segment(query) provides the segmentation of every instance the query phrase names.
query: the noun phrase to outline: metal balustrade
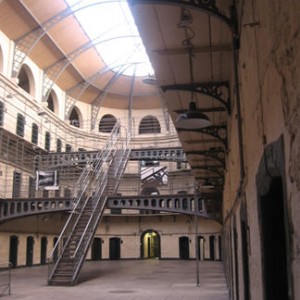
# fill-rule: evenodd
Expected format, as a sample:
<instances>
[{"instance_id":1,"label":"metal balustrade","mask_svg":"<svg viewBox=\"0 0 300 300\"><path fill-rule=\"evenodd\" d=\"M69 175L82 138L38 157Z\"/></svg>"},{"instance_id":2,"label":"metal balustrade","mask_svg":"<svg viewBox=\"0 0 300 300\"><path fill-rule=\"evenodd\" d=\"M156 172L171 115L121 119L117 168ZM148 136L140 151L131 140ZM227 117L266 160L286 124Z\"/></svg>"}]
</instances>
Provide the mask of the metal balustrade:
<instances>
[{"instance_id":1,"label":"metal balustrade","mask_svg":"<svg viewBox=\"0 0 300 300\"><path fill-rule=\"evenodd\" d=\"M17 200L9 199L0 199L0 223L13 219L32 215L36 215L48 213L53 213L57 212L70 211L73 209L73 199L64 198L46 199L47 198L24 199L18 198Z\"/></svg>"},{"instance_id":2,"label":"metal balustrade","mask_svg":"<svg viewBox=\"0 0 300 300\"><path fill-rule=\"evenodd\" d=\"M108 196L105 208L114 209L114 208L121 209L145 211L155 211L158 213L162 212L177 213L192 215L195 215L194 204L194 195L190 194L182 195L175 194L177 195L167 195L147 196L143 195L139 196L118 196L114 195ZM73 210L75 203L73 199L65 198L42 198L40 199L19 199L15 200L11 199L0 200L0 223L17 218L48 213L69 212ZM199 204L199 210L197 215L209 218L214 218L214 210L209 209L209 201L217 201L213 195L209 196L205 195L198 198Z\"/></svg>"},{"instance_id":3,"label":"metal balustrade","mask_svg":"<svg viewBox=\"0 0 300 300\"><path fill-rule=\"evenodd\" d=\"M79 151L75 152L69 152L59 153L59 152L36 156L35 161L37 169L41 170L45 170L52 169L63 166L68 166L84 164L97 159L101 152L97 151ZM129 157L129 160L144 160L177 161L181 162L186 160L184 152L182 148L176 148L148 149L131 149Z\"/></svg>"},{"instance_id":4,"label":"metal balustrade","mask_svg":"<svg viewBox=\"0 0 300 300\"><path fill-rule=\"evenodd\" d=\"M212 217L206 213L205 200L200 196L197 198L198 202L198 210L199 211L195 212L195 195L162 195L154 196L148 195L146 196L120 196L110 197L107 202L107 207L112 209L116 208L121 209L148 210L164 212L179 213L193 215L197 214L198 216L207 217L205 218Z\"/></svg>"}]
</instances>

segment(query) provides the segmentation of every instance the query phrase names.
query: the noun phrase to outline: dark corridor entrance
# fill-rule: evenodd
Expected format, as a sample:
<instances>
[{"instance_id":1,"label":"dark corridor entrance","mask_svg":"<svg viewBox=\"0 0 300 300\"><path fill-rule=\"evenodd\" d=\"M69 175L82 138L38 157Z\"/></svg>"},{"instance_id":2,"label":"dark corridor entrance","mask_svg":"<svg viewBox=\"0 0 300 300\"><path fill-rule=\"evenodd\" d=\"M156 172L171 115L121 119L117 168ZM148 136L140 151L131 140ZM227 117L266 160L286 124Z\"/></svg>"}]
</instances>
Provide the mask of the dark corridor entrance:
<instances>
[{"instance_id":1,"label":"dark corridor entrance","mask_svg":"<svg viewBox=\"0 0 300 300\"><path fill-rule=\"evenodd\" d=\"M282 181L280 177L276 177L271 180L269 191L260 198L260 215L262 239L262 253L263 275L264 288L265 296L264 300L285 299L289 299L288 292L288 276L287 241L287 222L285 216L285 209L284 202Z\"/></svg>"}]
</instances>

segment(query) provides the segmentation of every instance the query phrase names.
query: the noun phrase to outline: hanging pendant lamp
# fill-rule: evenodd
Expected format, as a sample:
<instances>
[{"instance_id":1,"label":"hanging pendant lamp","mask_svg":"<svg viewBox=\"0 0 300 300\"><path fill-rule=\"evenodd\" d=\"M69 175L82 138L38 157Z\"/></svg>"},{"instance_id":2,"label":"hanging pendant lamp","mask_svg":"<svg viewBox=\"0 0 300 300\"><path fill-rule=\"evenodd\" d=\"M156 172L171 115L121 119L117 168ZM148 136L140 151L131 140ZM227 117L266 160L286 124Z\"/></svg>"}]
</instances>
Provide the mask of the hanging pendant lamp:
<instances>
[{"instance_id":1,"label":"hanging pendant lamp","mask_svg":"<svg viewBox=\"0 0 300 300\"><path fill-rule=\"evenodd\" d=\"M191 99L189 103L189 108L187 112L180 114L177 118L175 122L175 126L177 129L194 130L201 129L210 126L211 122L208 117L197 109L196 101L194 97L194 90L191 93ZM194 84L193 63L193 46L191 41L194 37L194 33L192 29L188 26L181 26L185 28L186 39L181 43L186 47L188 52L189 64L191 86L192 88Z\"/></svg>"},{"instance_id":2,"label":"hanging pendant lamp","mask_svg":"<svg viewBox=\"0 0 300 300\"><path fill-rule=\"evenodd\" d=\"M211 122L207 116L198 110L197 110L195 101L194 103L192 100L189 104L189 110L186 112L179 115L176 120L175 125L177 129L188 129L192 130L201 129L207 127L211 125Z\"/></svg>"}]
</instances>

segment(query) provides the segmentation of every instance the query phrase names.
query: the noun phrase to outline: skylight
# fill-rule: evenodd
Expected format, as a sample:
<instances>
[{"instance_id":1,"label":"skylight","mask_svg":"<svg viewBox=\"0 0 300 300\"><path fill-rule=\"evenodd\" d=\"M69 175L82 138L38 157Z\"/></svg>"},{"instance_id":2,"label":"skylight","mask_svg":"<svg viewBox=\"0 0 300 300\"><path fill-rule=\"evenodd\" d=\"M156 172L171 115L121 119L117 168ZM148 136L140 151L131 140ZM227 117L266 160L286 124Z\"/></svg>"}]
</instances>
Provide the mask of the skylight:
<instances>
[{"instance_id":1,"label":"skylight","mask_svg":"<svg viewBox=\"0 0 300 300\"><path fill-rule=\"evenodd\" d=\"M97 49L105 63L115 72L131 76L142 76L153 75L153 71L146 52L126 0L65 0L73 10L76 17L90 39L94 41L95 48Z\"/></svg>"}]
</instances>

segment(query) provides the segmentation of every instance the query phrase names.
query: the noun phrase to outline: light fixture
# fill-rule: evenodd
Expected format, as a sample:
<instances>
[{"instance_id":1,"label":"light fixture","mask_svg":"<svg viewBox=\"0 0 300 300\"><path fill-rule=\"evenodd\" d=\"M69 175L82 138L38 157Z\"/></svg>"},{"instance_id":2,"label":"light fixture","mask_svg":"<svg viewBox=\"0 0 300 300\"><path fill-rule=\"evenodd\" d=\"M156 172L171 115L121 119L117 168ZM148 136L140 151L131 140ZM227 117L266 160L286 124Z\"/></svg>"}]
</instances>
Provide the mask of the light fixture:
<instances>
[{"instance_id":1,"label":"light fixture","mask_svg":"<svg viewBox=\"0 0 300 300\"><path fill-rule=\"evenodd\" d=\"M211 122L207 116L198 110L197 110L195 101L194 103L192 100L189 104L189 110L186 112L179 115L176 120L175 125L177 129L201 129L207 127L211 125Z\"/></svg>"},{"instance_id":2,"label":"light fixture","mask_svg":"<svg viewBox=\"0 0 300 300\"><path fill-rule=\"evenodd\" d=\"M211 189L215 187L215 186L207 177L204 181L203 185L202 183L201 186L202 188Z\"/></svg>"},{"instance_id":3,"label":"light fixture","mask_svg":"<svg viewBox=\"0 0 300 300\"><path fill-rule=\"evenodd\" d=\"M41 108L39 108L37 113L39 116L43 116L46 115L46 111Z\"/></svg>"},{"instance_id":4,"label":"light fixture","mask_svg":"<svg viewBox=\"0 0 300 300\"><path fill-rule=\"evenodd\" d=\"M188 54L189 62L191 95L191 99L189 103L189 108L187 112L180 114L177 118L175 122L175 127L178 129L183 129L190 130L201 129L210 126L211 122L208 117L197 109L194 89L194 85L193 62L193 45L191 42L195 35L194 31L188 25L192 23L192 19L190 14L188 10L183 9L181 15L181 21L177 27L184 28L185 32L185 38L182 43L187 50Z\"/></svg>"}]
</instances>

